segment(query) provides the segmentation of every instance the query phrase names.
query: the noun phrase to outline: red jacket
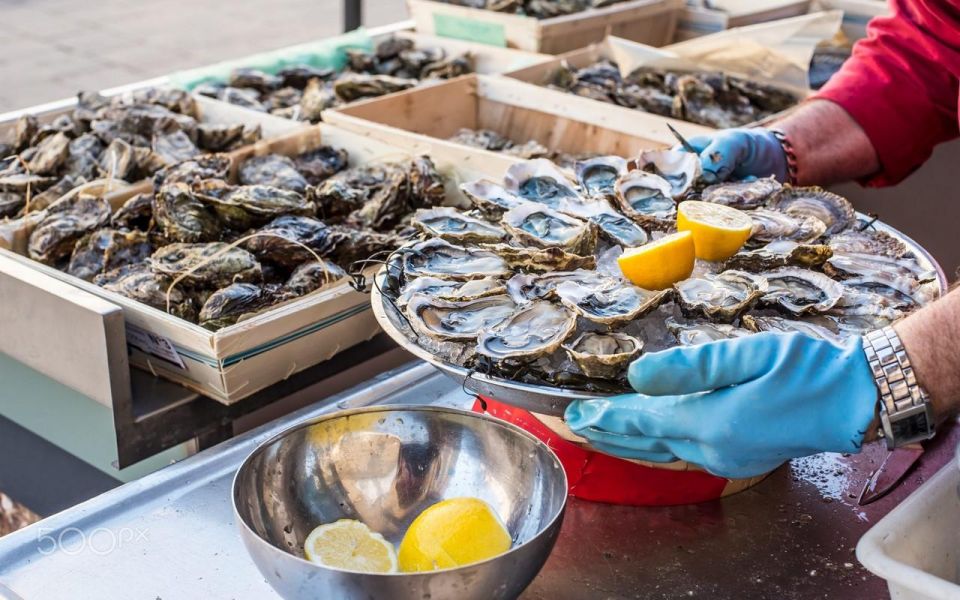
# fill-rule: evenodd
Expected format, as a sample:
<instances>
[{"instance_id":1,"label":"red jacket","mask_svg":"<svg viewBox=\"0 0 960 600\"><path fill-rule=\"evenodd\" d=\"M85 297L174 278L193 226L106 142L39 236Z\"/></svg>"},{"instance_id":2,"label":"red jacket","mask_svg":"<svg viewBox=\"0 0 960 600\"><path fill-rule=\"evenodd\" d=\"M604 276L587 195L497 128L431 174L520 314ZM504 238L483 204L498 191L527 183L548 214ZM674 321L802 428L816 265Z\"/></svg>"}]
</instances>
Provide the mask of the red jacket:
<instances>
[{"instance_id":1,"label":"red jacket","mask_svg":"<svg viewBox=\"0 0 960 600\"><path fill-rule=\"evenodd\" d=\"M863 128L878 154L881 171L863 182L871 186L893 185L906 177L929 157L935 145L960 136L958 128L960 61L960 3L943 0L890 0L892 16L873 19L868 26L868 36L854 46L852 57L814 97L832 101L843 107Z\"/></svg>"}]
</instances>

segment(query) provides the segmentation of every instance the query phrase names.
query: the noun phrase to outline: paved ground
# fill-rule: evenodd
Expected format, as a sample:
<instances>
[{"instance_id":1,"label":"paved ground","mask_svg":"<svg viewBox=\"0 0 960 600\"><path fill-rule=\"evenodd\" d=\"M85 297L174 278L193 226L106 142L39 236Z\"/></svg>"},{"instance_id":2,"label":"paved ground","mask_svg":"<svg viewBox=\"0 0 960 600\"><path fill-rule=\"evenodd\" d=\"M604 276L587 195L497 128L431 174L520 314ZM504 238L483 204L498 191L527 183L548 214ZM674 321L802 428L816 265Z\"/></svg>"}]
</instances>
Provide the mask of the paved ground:
<instances>
[{"instance_id":1,"label":"paved ground","mask_svg":"<svg viewBox=\"0 0 960 600\"><path fill-rule=\"evenodd\" d=\"M174 71L337 34L342 28L342 0L0 0L0 112L66 97L82 89L99 89L150 78ZM365 25L369 27L407 18L403 0L365 0Z\"/></svg>"}]
</instances>

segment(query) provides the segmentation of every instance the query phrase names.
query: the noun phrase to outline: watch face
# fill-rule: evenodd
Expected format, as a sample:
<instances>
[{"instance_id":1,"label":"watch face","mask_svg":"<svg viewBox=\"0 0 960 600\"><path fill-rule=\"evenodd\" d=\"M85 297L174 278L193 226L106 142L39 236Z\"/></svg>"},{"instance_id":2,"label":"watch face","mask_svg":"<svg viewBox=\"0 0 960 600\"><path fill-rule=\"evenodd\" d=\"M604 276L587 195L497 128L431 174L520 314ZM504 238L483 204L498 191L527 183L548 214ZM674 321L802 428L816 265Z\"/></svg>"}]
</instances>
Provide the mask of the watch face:
<instances>
[{"instance_id":1,"label":"watch face","mask_svg":"<svg viewBox=\"0 0 960 600\"><path fill-rule=\"evenodd\" d=\"M894 443L898 446L931 438L934 433L934 423L929 404L925 403L892 415L888 415L890 430Z\"/></svg>"}]
</instances>

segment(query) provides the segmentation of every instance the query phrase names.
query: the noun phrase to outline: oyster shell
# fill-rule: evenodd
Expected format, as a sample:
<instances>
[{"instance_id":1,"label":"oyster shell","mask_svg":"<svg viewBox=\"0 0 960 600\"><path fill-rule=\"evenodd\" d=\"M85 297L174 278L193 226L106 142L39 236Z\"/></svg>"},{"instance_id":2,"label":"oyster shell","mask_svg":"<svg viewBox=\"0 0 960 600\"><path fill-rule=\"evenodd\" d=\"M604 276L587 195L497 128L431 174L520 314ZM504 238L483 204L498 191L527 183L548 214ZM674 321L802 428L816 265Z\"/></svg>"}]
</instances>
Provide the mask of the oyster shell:
<instances>
[{"instance_id":1,"label":"oyster shell","mask_svg":"<svg viewBox=\"0 0 960 600\"><path fill-rule=\"evenodd\" d=\"M122 267L98 276L93 280L95 284L107 290L117 293L163 312L167 312L169 303L169 314L190 321L195 321L197 317L197 310L192 298L176 286L169 290L169 283L159 276L145 263Z\"/></svg>"},{"instance_id":2,"label":"oyster shell","mask_svg":"<svg viewBox=\"0 0 960 600\"><path fill-rule=\"evenodd\" d=\"M484 330L478 335L477 352L497 362L507 360L529 360L550 354L559 348L562 343L576 328L576 314L560 306L545 301L536 301L515 312L493 329Z\"/></svg>"},{"instance_id":3,"label":"oyster shell","mask_svg":"<svg viewBox=\"0 0 960 600\"><path fill-rule=\"evenodd\" d=\"M847 229L856 222L856 215L853 206L847 199L817 187L798 187L784 186L770 201L771 207L785 212L791 215L813 217L824 223L826 235L832 235Z\"/></svg>"},{"instance_id":4,"label":"oyster shell","mask_svg":"<svg viewBox=\"0 0 960 600\"><path fill-rule=\"evenodd\" d=\"M672 197L672 189L670 183L660 176L640 171L632 171L615 182L615 197L623 213L629 216L640 223L661 227L673 221L677 213L677 206Z\"/></svg>"},{"instance_id":5,"label":"oyster shell","mask_svg":"<svg viewBox=\"0 0 960 600\"><path fill-rule=\"evenodd\" d=\"M895 258L899 258L907 254L907 249L902 241L883 231L869 229L865 230L850 229L830 237L827 242L834 253L842 254L873 254Z\"/></svg>"},{"instance_id":6,"label":"oyster shell","mask_svg":"<svg viewBox=\"0 0 960 600\"><path fill-rule=\"evenodd\" d=\"M517 307L507 295L494 295L466 301L452 301L442 300L423 293L418 293L411 296L405 308L405 312L410 325L419 335L438 339L462 341L475 340L481 331L495 326L516 312Z\"/></svg>"},{"instance_id":7,"label":"oyster shell","mask_svg":"<svg viewBox=\"0 0 960 600\"><path fill-rule=\"evenodd\" d=\"M893 258L880 255L857 253L834 253L824 266L824 272L831 277L844 278L852 276L865 277L878 282L882 282L905 294L912 294L916 292L922 283L936 280L937 275L934 271L926 270L912 257Z\"/></svg>"},{"instance_id":8,"label":"oyster shell","mask_svg":"<svg viewBox=\"0 0 960 600\"><path fill-rule=\"evenodd\" d=\"M838 345L843 342L844 337L825 326L807 321L785 319L780 317L744 315L742 319L743 326L753 332L798 332L808 336L828 341Z\"/></svg>"},{"instance_id":9,"label":"oyster shell","mask_svg":"<svg viewBox=\"0 0 960 600\"><path fill-rule=\"evenodd\" d=\"M507 293L518 304L525 304L536 299L553 300L557 297L555 291L560 284L570 281L590 287L599 287L605 283L612 283L609 279L595 271L580 269L572 271L554 271L541 274L527 273L516 274L506 282Z\"/></svg>"},{"instance_id":10,"label":"oyster shell","mask_svg":"<svg viewBox=\"0 0 960 600\"><path fill-rule=\"evenodd\" d=\"M30 234L28 241L28 253L30 258L46 264L53 264L69 256L78 240L86 234L106 224L110 217L111 209L108 201L102 198L81 195L59 201L48 208L46 214Z\"/></svg>"},{"instance_id":11,"label":"oyster shell","mask_svg":"<svg viewBox=\"0 0 960 600\"><path fill-rule=\"evenodd\" d=\"M166 238L172 241L193 243L214 240L219 237L221 229L216 217L192 192L189 185L185 183L168 183L159 188L153 198L152 211L155 222Z\"/></svg>"},{"instance_id":12,"label":"oyster shell","mask_svg":"<svg viewBox=\"0 0 960 600\"><path fill-rule=\"evenodd\" d=\"M823 313L833 307L840 299L843 294L843 285L820 273L804 269L787 267L763 274L768 282L768 291L761 299L764 303L777 305L796 315Z\"/></svg>"},{"instance_id":13,"label":"oyster shell","mask_svg":"<svg viewBox=\"0 0 960 600\"><path fill-rule=\"evenodd\" d=\"M243 185L216 189L213 194L207 193L199 194L200 199L211 206L219 219L227 226L238 231L244 230L267 222L273 218L284 215L311 216L315 215L315 206L302 195L293 191L267 185Z\"/></svg>"},{"instance_id":14,"label":"oyster shell","mask_svg":"<svg viewBox=\"0 0 960 600\"><path fill-rule=\"evenodd\" d=\"M321 146L293 157L293 162L296 169L306 180L309 185L317 185L334 175L346 169L348 165L349 159L347 151L329 146Z\"/></svg>"},{"instance_id":15,"label":"oyster shell","mask_svg":"<svg viewBox=\"0 0 960 600\"><path fill-rule=\"evenodd\" d=\"M91 282L94 277L107 271L127 265L140 263L147 259L153 251L153 246L146 234L140 231L120 232L107 228L103 228L89 234L77 242L73 250L67 270L72 275Z\"/></svg>"},{"instance_id":16,"label":"oyster shell","mask_svg":"<svg viewBox=\"0 0 960 600\"><path fill-rule=\"evenodd\" d=\"M36 146L36 152L28 162L28 169L30 173L41 175L54 175L66 161L69 155L70 138L61 131L51 136L47 137Z\"/></svg>"},{"instance_id":17,"label":"oyster shell","mask_svg":"<svg viewBox=\"0 0 960 600\"><path fill-rule=\"evenodd\" d=\"M262 260L291 268L304 262L317 260L308 248L321 258L330 259L342 265L348 265L356 260L367 259L376 254L394 250L399 244L399 239L392 235L356 230L326 224L314 218L294 215L284 215L275 219L257 231L259 235L244 242L244 247Z\"/></svg>"},{"instance_id":18,"label":"oyster shell","mask_svg":"<svg viewBox=\"0 0 960 600\"><path fill-rule=\"evenodd\" d=\"M701 200L724 205L743 210L751 210L765 205L773 195L782 189L781 184L772 177L746 182L726 182L712 185L704 189L701 194Z\"/></svg>"},{"instance_id":19,"label":"oyster shell","mask_svg":"<svg viewBox=\"0 0 960 600\"><path fill-rule=\"evenodd\" d=\"M198 319L201 326L214 331L232 325L289 298L279 286L264 286L247 283L234 283L212 293L205 301L199 313Z\"/></svg>"},{"instance_id":20,"label":"oyster shell","mask_svg":"<svg viewBox=\"0 0 960 600\"><path fill-rule=\"evenodd\" d=\"M557 286L555 291L562 303L582 317L599 324L613 326L634 320L655 309L669 298L670 291L650 291L634 286L618 282L597 286L586 285L571 281L566 281Z\"/></svg>"},{"instance_id":21,"label":"oyster shell","mask_svg":"<svg viewBox=\"0 0 960 600\"><path fill-rule=\"evenodd\" d=\"M633 221L618 213L606 212L595 216L590 219L597 227L599 233L611 243L625 248L638 247L647 243L650 239L649 234Z\"/></svg>"},{"instance_id":22,"label":"oyster shell","mask_svg":"<svg viewBox=\"0 0 960 600\"><path fill-rule=\"evenodd\" d=\"M843 311L849 314L861 314L875 312L881 312L876 307L891 307L897 310L909 310L932 300L923 288L910 289L904 290L902 285L897 285L888 278L884 278L882 274L875 274L866 276L850 278L843 280L842 284L845 290L845 294L837 308L844 307Z\"/></svg>"},{"instance_id":23,"label":"oyster shell","mask_svg":"<svg viewBox=\"0 0 960 600\"><path fill-rule=\"evenodd\" d=\"M135 230L146 231L150 228L153 217L153 194L138 194L125 201L123 205L113 213L110 223L113 228L121 230Z\"/></svg>"},{"instance_id":24,"label":"oyster shell","mask_svg":"<svg viewBox=\"0 0 960 600\"><path fill-rule=\"evenodd\" d=\"M750 335L751 331L728 324L696 321L687 323L681 323L669 317L666 321L667 329L672 333L679 343L684 346L696 345L720 340L729 339Z\"/></svg>"},{"instance_id":25,"label":"oyster shell","mask_svg":"<svg viewBox=\"0 0 960 600\"><path fill-rule=\"evenodd\" d=\"M0 192L0 219L14 216L26 205L26 197L16 192Z\"/></svg>"},{"instance_id":26,"label":"oyster shell","mask_svg":"<svg viewBox=\"0 0 960 600\"><path fill-rule=\"evenodd\" d=\"M321 261L312 260L303 263L296 267L284 284L285 289L295 296L302 296L317 290L329 284L334 283L347 276L346 272L339 266L329 261L321 259Z\"/></svg>"},{"instance_id":27,"label":"oyster shell","mask_svg":"<svg viewBox=\"0 0 960 600\"><path fill-rule=\"evenodd\" d=\"M557 248L577 254L585 255L592 253L596 246L596 228L591 224L567 216L541 205L529 203L507 211L503 216L501 222L505 230L518 242L541 248Z\"/></svg>"},{"instance_id":28,"label":"oyster shell","mask_svg":"<svg viewBox=\"0 0 960 600\"><path fill-rule=\"evenodd\" d=\"M693 188L700 176L701 170L700 160L698 154L677 150L648 150L642 152L635 162L638 169L660 176L670 184L672 199L677 200L683 199Z\"/></svg>"},{"instance_id":29,"label":"oyster shell","mask_svg":"<svg viewBox=\"0 0 960 600\"><path fill-rule=\"evenodd\" d=\"M549 160L540 158L527 161L513 165L509 167L504 179L506 189L513 194L525 200L542 204L554 209L558 209L565 198L578 198L579 194L570 177Z\"/></svg>"},{"instance_id":30,"label":"oyster shell","mask_svg":"<svg viewBox=\"0 0 960 600\"><path fill-rule=\"evenodd\" d=\"M450 280L444 280L433 277L420 277L412 281L405 286L397 299L398 306L405 306L414 294L425 294L443 300L459 302L474 300L488 296L499 295L506 293L506 288L503 281L497 278L489 277L462 282Z\"/></svg>"},{"instance_id":31,"label":"oyster shell","mask_svg":"<svg viewBox=\"0 0 960 600\"><path fill-rule=\"evenodd\" d=\"M419 209L415 214L412 222L414 226L427 235L441 238L450 242L463 244L484 242L493 243L500 241L506 237L506 232L499 227L450 207L439 207L430 209Z\"/></svg>"},{"instance_id":32,"label":"oyster shell","mask_svg":"<svg viewBox=\"0 0 960 600\"><path fill-rule=\"evenodd\" d=\"M228 155L202 155L166 168L155 174L154 179L154 185L158 188L164 184L175 183L184 183L191 184L210 179L226 180L229 175L231 160Z\"/></svg>"},{"instance_id":33,"label":"oyster shell","mask_svg":"<svg viewBox=\"0 0 960 600\"><path fill-rule=\"evenodd\" d=\"M262 279L261 268L255 257L245 250L219 242L205 243L175 243L157 249L150 258L149 263L153 271L171 279L184 275L181 284L186 286L220 288L238 282L256 282Z\"/></svg>"},{"instance_id":34,"label":"oyster shell","mask_svg":"<svg viewBox=\"0 0 960 600\"><path fill-rule=\"evenodd\" d=\"M412 87L418 83L414 80L384 75L349 74L343 76L334 83L334 92L337 98L345 102L351 102L363 98L376 97L401 91Z\"/></svg>"},{"instance_id":35,"label":"oyster shell","mask_svg":"<svg viewBox=\"0 0 960 600\"><path fill-rule=\"evenodd\" d=\"M508 263L497 253L482 249L460 247L439 239L431 239L412 246L403 256L404 273L408 277L432 276L441 279L465 280L489 277L504 277L511 273Z\"/></svg>"},{"instance_id":36,"label":"oyster shell","mask_svg":"<svg viewBox=\"0 0 960 600\"><path fill-rule=\"evenodd\" d=\"M730 322L749 308L767 291L767 282L761 277L737 270L729 270L716 275L706 274L699 277L693 277L674 284L680 306L686 315L700 314L711 320Z\"/></svg>"},{"instance_id":37,"label":"oyster shell","mask_svg":"<svg viewBox=\"0 0 960 600\"><path fill-rule=\"evenodd\" d=\"M537 272L566 271L580 269L592 269L596 267L596 259L593 255L583 256L567 252L559 248L552 247L542 249L512 246L505 244L485 244L483 248L496 254L512 268L521 269Z\"/></svg>"},{"instance_id":38,"label":"oyster shell","mask_svg":"<svg viewBox=\"0 0 960 600\"><path fill-rule=\"evenodd\" d=\"M627 173L627 160L617 156L601 156L576 162L574 167L577 180L588 196L597 197L613 197L615 184L618 178Z\"/></svg>"},{"instance_id":39,"label":"oyster shell","mask_svg":"<svg viewBox=\"0 0 960 600\"><path fill-rule=\"evenodd\" d=\"M289 157L276 154L267 154L260 156L253 156L243 161L240 165L238 171L239 182L244 185L263 185L304 194L307 186L307 181L297 168L293 160Z\"/></svg>"},{"instance_id":40,"label":"oyster shell","mask_svg":"<svg viewBox=\"0 0 960 600\"><path fill-rule=\"evenodd\" d=\"M724 264L724 269L742 270L754 273L790 266L809 268L820 267L834 254L828 245L817 245L801 244L787 240L783 240L770 243L758 249L738 252Z\"/></svg>"},{"instance_id":41,"label":"oyster shell","mask_svg":"<svg viewBox=\"0 0 960 600\"><path fill-rule=\"evenodd\" d=\"M750 240L754 242L766 243L783 240L794 241L800 243L810 243L824 235L827 227L822 220L812 217L798 214L792 215L778 211L759 208L748 213L753 221L753 227Z\"/></svg>"},{"instance_id":42,"label":"oyster shell","mask_svg":"<svg viewBox=\"0 0 960 600\"><path fill-rule=\"evenodd\" d=\"M609 333L585 332L579 336L572 342L562 345L572 360L576 362L585 375L596 378L614 378L621 374L627 364L639 355L643 347L642 341L626 334L617 332Z\"/></svg>"},{"instance_id":43,"label":"oyster shell","mask_svg":"<svg viewBox=\"0 0 960 600\"><path fill-rule=\"evenodd\" d=\"M527 202L498 184L487 180L478 180L472 182L464 183L459 186L461 191L476 208L489 217L499 219L504 212L522 205Z\"/></svg>"}]
</instances>

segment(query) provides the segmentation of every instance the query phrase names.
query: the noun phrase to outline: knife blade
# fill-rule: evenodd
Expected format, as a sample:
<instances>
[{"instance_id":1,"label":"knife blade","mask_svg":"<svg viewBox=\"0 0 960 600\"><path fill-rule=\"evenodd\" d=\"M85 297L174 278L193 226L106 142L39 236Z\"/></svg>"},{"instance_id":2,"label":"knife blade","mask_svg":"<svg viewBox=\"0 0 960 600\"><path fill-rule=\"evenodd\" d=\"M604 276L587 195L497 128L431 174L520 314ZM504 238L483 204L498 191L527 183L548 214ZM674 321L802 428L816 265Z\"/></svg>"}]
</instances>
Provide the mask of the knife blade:
<instances>
[{"instance_id":1,"label":"knife blade","mask_svg":"<svg viewBox=\"0 0 960 600\"><path fill-rule=\"evenodd\" d=\"M890 451L879 466L866 481L858 500L858 505L863 506L878 500L893 490L906 475L924 452L923 446L918 443L904 446Z\"/></svg>"},{"instance_id":2,"label":"knife blade","mask_svg":"<svg viewBox=\"0 0 960 600\"><path fill-rule=\"evenodd\" d=\"M697 154L696 148L691 145L682 134L673 127L670 123L666 123L666 125L670 131L679 142L685 151L692 153Z\"/></svg>"}]
</instances>

